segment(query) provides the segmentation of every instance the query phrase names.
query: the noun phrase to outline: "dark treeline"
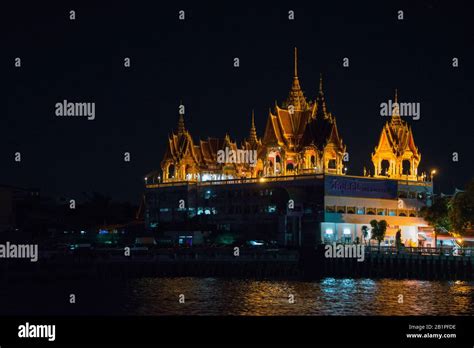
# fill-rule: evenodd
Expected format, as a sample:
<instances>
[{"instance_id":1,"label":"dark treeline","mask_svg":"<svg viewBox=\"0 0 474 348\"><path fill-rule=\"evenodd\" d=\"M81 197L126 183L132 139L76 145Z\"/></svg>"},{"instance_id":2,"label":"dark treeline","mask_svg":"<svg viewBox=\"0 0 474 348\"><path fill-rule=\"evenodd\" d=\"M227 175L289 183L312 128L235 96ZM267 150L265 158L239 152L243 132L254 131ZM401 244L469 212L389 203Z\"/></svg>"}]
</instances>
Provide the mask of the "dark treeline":
<instances>
[{"instance_id":1,"label":"dark treeline","mask_svg":"<svg viewBox=\"0 0 474 348\"><path fill-rule=\"evenodd\" d=\"M4 239L23 239L36 240L49 237L53 237L66 231L78 231L98 232L100 226L125 224L136 219L137 207L127 202L120 202L114 201L111 197L95 192L91 193L84 193L84 199L80 201L75 201L67 200L63 198L57 199L47 196L34 195L15 200L13 205L14 223L10 233L3 233Z\"/></svg>"}]
</instances>

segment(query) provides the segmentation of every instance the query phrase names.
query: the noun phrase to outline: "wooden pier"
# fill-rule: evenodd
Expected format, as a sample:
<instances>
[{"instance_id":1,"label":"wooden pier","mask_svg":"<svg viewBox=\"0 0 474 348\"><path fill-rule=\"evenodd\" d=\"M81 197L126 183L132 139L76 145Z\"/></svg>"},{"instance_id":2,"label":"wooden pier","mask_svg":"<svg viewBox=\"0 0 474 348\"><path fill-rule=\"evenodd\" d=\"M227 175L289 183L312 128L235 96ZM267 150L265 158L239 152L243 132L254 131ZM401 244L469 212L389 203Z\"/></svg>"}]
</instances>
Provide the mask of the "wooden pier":
<instances>
[{"instance_id":1,"label":"wooden pier","mask_svg":"<svg viewBox=\"0 0 474 348\"><path fill-rule=\"evenodd\" d=\"M364 260L361 262L354 258L341 257L327 258L324 254L324 246L321 246L314 251L308 251L302 252L302 262L305 275L311 277L324 277L328 276L339 277L395 278L406 278L436 280L474 280L474 254L471 249L461 250L456 256L446 250L433 248L408 248L400 251L393 247L369 247L365 248Z\"/></svg>"}]
</instances>

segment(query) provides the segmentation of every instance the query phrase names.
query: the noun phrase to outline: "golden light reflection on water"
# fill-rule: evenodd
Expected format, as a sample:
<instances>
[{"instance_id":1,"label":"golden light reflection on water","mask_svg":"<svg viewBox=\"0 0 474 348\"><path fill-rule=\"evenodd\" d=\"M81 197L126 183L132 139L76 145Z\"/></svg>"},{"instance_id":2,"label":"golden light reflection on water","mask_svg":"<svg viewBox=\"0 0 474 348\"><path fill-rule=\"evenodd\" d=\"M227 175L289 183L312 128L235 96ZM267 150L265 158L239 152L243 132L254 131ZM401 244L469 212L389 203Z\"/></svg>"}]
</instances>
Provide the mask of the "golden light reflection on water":
<instances>
[{"instance_id":1,"label":"golden light reflection on water","mask_svg":"<svg viewBox=\"0 0 474 348\"><path fill-rule=\"evenodd\" d=\"M131 292L127 307L128 314L163 315L241 315L262 316L287 315L467 315L474 315L474 282L445 282L384 279L380 280L364 279L343 279L327 278L320 281L310 282L295 281L231 280L208 278L182 278L160 279L138 279L130 287ZM180 304L177 297L183 293L186 300L185 304ZM290 295L294 295L294 303L290 303ZM399 295L403 296L401 303Z\"/></svg>"},{"instance_id":2,"label":"golden light reflection on water","mask_svg":"<svg viewBox=\"0 0 474 348\"><path fill-rule=\"evenodd\" d=\"M292 286L286 282L281 282L277 283L269 281L255 281L248 283L243 283L238 294L240 294L242 306L238 311L237 315L247 315L264 316L269 315L276 310L284 311L285 305L294 305L297 301L297 290Z\"/></svg>"},{"instance_id":3,"label":"golden light reflection on water","mask_svg":"<svg viewBox=\"0 0 474 348\"><path fill-rule=\"evenodd\" d=\"M451 284L449 297L453 300L454 305L458 307L463 308L469 307L472 303L474 295L473 294L472 284L464 281L457 281ZM474 315L474 311L471 311L470 315Z\"/></svg>"},{"instance_id":4,"label":"golden light reflection on water","mask_svg":"<svg viewBox=\"0 0 474 348\"><path fill-rule=\"evenodd\" d=\"M380 279L346 279L326 278L319 281L305 282L301 281L247 280L206 278L144 278L132 280L107 280L95 282L93 287L83 281L33 285L29 288L22 285L4 287L0 287L0 306L4 314L52 314L145 315L230 315L234 316L329 315L378 315L382 316L405 315L474 315L474 282L456 281L429 281ZM71 308L63 299L64 288L73 288L81 300L81 305ZM179 302L179 295L184 295L184 303ZM290 303L290 295L294 295L294 303ZM403 295L403 302L399 301L399 295ZM35 293L36 297L30 297L31 293Z\"/></svg>"}]
</instances>

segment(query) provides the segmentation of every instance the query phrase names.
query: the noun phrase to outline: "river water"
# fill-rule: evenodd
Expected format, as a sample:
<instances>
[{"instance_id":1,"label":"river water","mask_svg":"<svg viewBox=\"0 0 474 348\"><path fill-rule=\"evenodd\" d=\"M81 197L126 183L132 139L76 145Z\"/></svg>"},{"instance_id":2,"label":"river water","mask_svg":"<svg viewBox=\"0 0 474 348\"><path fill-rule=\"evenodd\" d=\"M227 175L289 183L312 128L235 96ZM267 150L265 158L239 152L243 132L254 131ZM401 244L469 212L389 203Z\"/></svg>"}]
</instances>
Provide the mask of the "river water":
<instances>
[{"instance_id":1,"label":"river water","mask_svg":"<svg viewBox=\"0 0 474 348\"><path fill-rule=\"evenodd\" d=\"M194 315L227 315L250 316L285 315L474 315L474 282L456 281L433 281L378 279L345 279L327 278L317 281L306 282L302 281L223 279L211 278L187 278L146 278L125 280L89 281L57 281L52 283L18 284L0 287L0 315ZM70 303L72 293L75 298L75 303Z\"/></svg>"}]
</instances>

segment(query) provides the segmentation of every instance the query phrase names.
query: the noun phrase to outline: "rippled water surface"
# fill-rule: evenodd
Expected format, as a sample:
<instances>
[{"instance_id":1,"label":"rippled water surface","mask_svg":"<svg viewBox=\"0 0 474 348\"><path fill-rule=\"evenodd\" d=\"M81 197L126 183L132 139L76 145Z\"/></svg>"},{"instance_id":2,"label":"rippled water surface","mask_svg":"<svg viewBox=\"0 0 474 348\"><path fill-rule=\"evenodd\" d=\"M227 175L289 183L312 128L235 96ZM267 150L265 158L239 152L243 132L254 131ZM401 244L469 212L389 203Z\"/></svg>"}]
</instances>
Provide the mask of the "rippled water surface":
<instances>
[{"instance_id":1,"label":"rippled water surface","mask_svg":"<svg viewBox=\"0 0 474 348\"><path fill-rule=\"evenodd\" d=\"M349 279L328 278L313 282L262 280L242 280L207 278L143 278L124 281L104 281L60 282L29 285L1 286L0 291L0 314L110 314L133 315L329 315L474 315L474 282L448 281L440 281ZM69 295L73 293L76 297L76 304L69 304ZM179 303L179 297L183 293L185 304ZM290 303L290 295L294 295L294 303Z\"/></svg>"}]
</instances>

